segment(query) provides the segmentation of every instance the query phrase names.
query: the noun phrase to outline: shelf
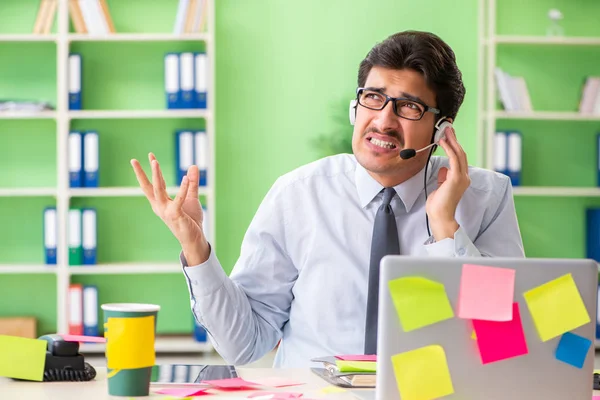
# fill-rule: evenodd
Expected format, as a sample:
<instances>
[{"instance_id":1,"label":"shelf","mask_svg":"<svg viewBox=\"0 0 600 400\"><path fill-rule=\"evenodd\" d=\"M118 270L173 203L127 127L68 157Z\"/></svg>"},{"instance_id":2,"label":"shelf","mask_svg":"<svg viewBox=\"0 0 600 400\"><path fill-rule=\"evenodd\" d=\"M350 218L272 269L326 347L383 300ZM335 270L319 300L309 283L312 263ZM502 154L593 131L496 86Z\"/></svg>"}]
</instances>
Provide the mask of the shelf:
<instances>
[{"instance_id":1,"label":"shelf","mask_svg":"<svg viewBox=\"0 0 600 400\"><path fill-rule=\"evenodd\" d=\"M212 352L214 348L209 342L198 342L191 336L157 336L155 340L155 351L158 353L203 353ZM79 350L85 355L87 353L105 353L105 343L82 343Z\"/></svg>"},{"instance_id":2,"label":"shelf","mask_svg":"<svg viewBox=\"0 0 600 400\"><path fill-rule=\"evenodd\" d=\"M72 42L108 42L106 41L115 42L142 42L146 41L150 42L163 41L205 41L210 40L210 35L206 33L202 33L179 35L164 33L166 34L137 34L113 34L109 35L95 36L84 34L72 34L68 35L68 40Z\"/></svg>"},{"instance_id":3,"label":"shelf","mask_svg":"<svg viewBox=\"0 0 600 400\"><path fill-rule=\"evenodd\" d=\"M91 265L69 266L68 269L70 275L93 275L132 274L160 274L182 273L182 268L180 265L173 263L150 263L137 262L133 263L114 263Z\"/></svg>"},{"instance_id":4,"label":"shelf","mask_svg":"<svg viewBox=\"0 0 600 400\"><path fill-rule=\"evenodd\" d=\"M56 196L57 192L56 188L0 188L0 197L37 197Z\"/></svg>"},{"instance_id":5,"label":"shelf","mask_svg":"<svg viewBox=\"0 0 600 400\"><path fill-rule=\"evenodd\" d=\"M0 119L56 119L56 112L54 111L29 112L28 111L10 112L0 111Z\"/></svg>"},{"instance_id":6,"label":"shelf","mask_svg":"<svg viewBox=\"0 0 600 400\"><path fill-rule=\"evenodd\" d=\"M25 264L8 264L4 265L0 264L0 274L55 274L57 270L56 265Z\"/></svg>"},{"instance_id":7,"label":"shelf","mask_svg":"<svg viewBox=\"0 0 600 400\"><path fill-rule=\"evenodd\" d=\"M116 187L112 188L109 187L105 188L75 188L69 189L69 197L127 197L144 196L144 195L140 187ZM175 196L179 190L179 187L167 187L167 193L171 196ZM199 187L199 195L207 195L210 191L210 189L206 187Z\"/></svg>"},{"instance_id":8,"label":"shelf","mask_svg":"<svg viewBox=\"0 0 600 400\"><path fill-rule=\"evenodd\" d=\"M210 118L210 112L204 109L186 109L184 110L133 110L129 111L125 110L89 111L70 111L68 114L70 119L135 119L176 118Z\"/></svg>"},{"instance_id":9,"label":"shelf","mask_svg":"<svg viewBox=\"0 0 600 400\"><path fill-rule=\"evenodd\" d=\"M578 112L550 112L544 111L524 112L516 112L497 111L492 115L497 119L515 119L538 120L559 120L570 121L568 120L577 121L600 121L600 114L582 114Z\"/></svg>"},{"instance_id":10,"label":"shelf","mask_svg":"<svg viewBox=\"0 0 600 400\"><path fill-rule=\"evenodd\" d=\"M494 37L493 41L497 44L508 44L553 45L583 45L600 46L600 38L596 37L555 37L533 36L520 36L501 35Z\"/></svg>"},{"instance_id":11,"label":"shelf","mask_svg":"<svg viewBox=\"0 0 600 400\"><path fill-rule=\"evenodd\" d=\"M516 196L539 196L562 197L600 197L600 188L590 187L547 187L515 186L512 193Z\"/></svg>"},{"instance_id":12,"label":"shelf","mask_svg":"<svg viewBox=\"0 0 600 400\"><path fill-rule=\"evenodd\" d=\"M31 34L2 34L0 37L0 42L55 42L57 39L57 35L51 34L47 35Z\"/></svg>"}]
</instances>

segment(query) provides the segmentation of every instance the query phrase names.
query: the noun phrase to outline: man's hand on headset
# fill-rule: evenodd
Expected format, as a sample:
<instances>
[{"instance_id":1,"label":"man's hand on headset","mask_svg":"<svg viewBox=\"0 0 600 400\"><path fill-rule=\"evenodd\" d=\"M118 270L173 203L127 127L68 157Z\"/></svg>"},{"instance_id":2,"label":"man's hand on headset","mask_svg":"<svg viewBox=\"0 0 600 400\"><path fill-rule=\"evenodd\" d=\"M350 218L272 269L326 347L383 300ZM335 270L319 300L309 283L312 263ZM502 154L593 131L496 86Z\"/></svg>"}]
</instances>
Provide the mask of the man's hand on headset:
<instances>
[{"instance_id":1,"label":"man's hand on headset","mask_svg":"<svg viewBox=\"0 0 600 400\"><path fill-rule=\"evenodd\" d=\"M439 144L445 151L449 159L450 168L442 167L438 173L438 189L434 190L428 197L426 204L426 211L428 216L433 237L436 241L440 241L446 238L453 238L459 226L455 218L455 214L458 204L464 193L470 184L470 178L468 172L468 165L466 153L458 142L455 133L454 128L447 128L445 131L445 138L440 140Z\"/></svg>"}]
</instances>

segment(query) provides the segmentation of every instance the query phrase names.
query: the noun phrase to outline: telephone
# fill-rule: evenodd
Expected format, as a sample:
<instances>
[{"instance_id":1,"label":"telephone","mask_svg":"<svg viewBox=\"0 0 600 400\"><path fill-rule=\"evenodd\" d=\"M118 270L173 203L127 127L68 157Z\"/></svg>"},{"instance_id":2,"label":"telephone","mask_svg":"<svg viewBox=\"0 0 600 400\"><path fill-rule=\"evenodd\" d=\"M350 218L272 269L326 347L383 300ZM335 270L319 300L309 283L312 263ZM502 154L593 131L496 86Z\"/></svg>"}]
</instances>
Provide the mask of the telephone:
<instances>
[{"instance_id":1,"label":"telephone","mask_svg":"<svg viewBox=\"0 0 600 400\"><path fill-rule=\"evenodd\" d=\"M84 356L79 353L79 343L75 342L65 341L61 335L54 334L40 336L39 339L47 341L47 347L43 381L47 382L52 381L90 381L96 377L96 371L91 365L84 361Z\"/></svg>"}]
</instances>

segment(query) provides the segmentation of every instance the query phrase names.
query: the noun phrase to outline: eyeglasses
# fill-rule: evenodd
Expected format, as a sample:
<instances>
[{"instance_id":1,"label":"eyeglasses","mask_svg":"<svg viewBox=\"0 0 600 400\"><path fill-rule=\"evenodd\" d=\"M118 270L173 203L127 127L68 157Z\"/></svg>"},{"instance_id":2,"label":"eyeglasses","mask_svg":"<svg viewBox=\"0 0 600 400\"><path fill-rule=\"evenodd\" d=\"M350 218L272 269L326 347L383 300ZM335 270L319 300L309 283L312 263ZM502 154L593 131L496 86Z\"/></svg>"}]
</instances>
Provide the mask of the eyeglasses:
<instances>
[{"instance_id":1,"label":"eyeglasses","mask_svg":"<svg viewBox=\"0 0 600 400\"><path fill-rule=\"evenodd\" d=\"M394 115L410 120L420 120L426 112L431 112L435 114L439 114L441 110L428 106L421 102L402 97L396 98L391 97L383 93L374 90L363 88L357 88L357 100L360 105L369 109L376 110L382 110L392 100Z\"/></svg>"}]
</instances>

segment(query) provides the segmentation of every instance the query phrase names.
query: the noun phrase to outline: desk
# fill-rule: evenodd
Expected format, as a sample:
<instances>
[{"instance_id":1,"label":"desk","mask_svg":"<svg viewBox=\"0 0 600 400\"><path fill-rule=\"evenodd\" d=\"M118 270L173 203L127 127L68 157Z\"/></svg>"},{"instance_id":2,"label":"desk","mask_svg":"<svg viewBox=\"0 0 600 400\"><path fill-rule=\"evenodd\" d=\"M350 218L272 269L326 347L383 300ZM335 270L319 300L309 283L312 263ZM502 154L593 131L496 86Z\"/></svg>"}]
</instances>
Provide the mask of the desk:
<instances>
[{"instance_id":1,"label":"desk","mask_svg":"<svg viewBox=\"0 0 600 400\"><path fill-rule=\"evenodd\" d=\"M113 397L108 394L105 368L96 368L98 373L96 380L89 382L19 382L0 377L0 399L35 400L81 400L134 399L123 397ZM299 386L277 389L268 389L268 391L277 391L300 392L304 393L304 398L325 398L331 400L358 400L350 391L326 395L319 392L330 385L307 369L280 369L258 368L247 368L239 367L238 372L241 377L249 381L259 378L276 376L280 377L293 378L307 384ZM216 395L199 397L198 399L210 399L214 397L245 399L254 390L248 391L226 392L215 390L210 391ZM162 386L152 386L150 390L151 394L149 397L142 397L136 399L155 399L164 398L165 396L153 394L153 390ZM594 395L600 395L600 391L594 391Z\"/></svg>"},{"instance_id":2,"label":"desk","mask_svg":"<svg viewBox=\"0 0 600 400\"><path fill-rule=\"evenodd\" d=\"M98 374L94 381L86 382L28 382L16 381L6 378L0 377L0 399L39 400L80 400L133 399L129 397L113 397L108 395L106 375L106 368L95 368ZM276 389L267 389L272 391L302 392L305 398L325 398L335 400L358 399L348 391L340 393L326 395L318 392L330 385L307 369L281 369L259 368L248 368L238 367L238 374L243 378L249 381L262 377L274 377L272 376L291 378L306 383L305 385ZM214 397L235 398L241 399L258 390L229 392L210 390L216 395L198 397L197 399L210 399ZM156 399L162 398L166 396L153 394L153 390L166 386L156 386L152 385L150 391L151 395L147 397L140 397L136 399Z\"/></svg>"}]
</instances>

